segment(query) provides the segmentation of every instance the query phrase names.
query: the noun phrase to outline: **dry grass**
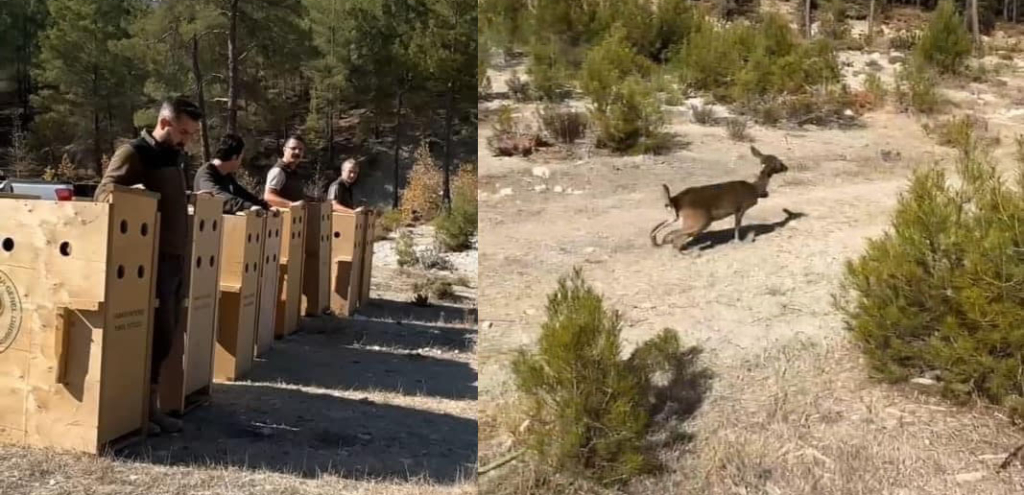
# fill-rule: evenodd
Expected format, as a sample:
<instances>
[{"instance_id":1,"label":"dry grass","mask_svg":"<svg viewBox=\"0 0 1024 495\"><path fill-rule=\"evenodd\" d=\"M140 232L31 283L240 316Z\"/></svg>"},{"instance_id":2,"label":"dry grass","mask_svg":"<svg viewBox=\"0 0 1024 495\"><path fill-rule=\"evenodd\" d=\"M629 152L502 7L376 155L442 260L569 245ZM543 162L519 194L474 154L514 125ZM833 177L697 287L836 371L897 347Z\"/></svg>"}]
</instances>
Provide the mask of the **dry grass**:
<instances>
[{"instance_id":1,"label":"dry grass","mask_svg":"<svg viewBox=\"0 0 1024 495\"><path fill-rule=\"evenodd\" d=\"M292 475L228 467L206 466L180 467L167 467L149 463L116 461L108 457L98 457L56 453L47 451L2 447L0 451L0 468L6 473L0 483L0 493L15 495L27 494L40 495L242 495L332 495L340 493L355 495L448 495L476 493L476 483L471 478L451 485L441 485L423 479L407 480L368 479L355 481L332 476L309 480Z\"/></svg>"}]
</instances>

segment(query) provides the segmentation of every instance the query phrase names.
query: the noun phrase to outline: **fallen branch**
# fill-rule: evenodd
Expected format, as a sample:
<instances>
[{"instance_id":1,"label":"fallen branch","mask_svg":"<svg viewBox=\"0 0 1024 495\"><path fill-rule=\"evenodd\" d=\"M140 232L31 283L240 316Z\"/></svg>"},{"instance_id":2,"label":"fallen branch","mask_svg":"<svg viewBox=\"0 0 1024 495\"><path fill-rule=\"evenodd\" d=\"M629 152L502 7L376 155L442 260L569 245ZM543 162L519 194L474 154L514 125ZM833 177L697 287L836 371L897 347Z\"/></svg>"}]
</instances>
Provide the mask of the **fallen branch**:
<instances>
[{"instance_id":1,"label":"fallen branch","mask_svg":"<svg viewBox=\"0 0 1024 495\"><path fill-rule=\"evenodd\" d=\"M479 469L477 474L481 475L498 468L516 459L525 453L525 449L521 449L521 450L511 453L495 461L490 464Z\"/></svg>"},{"instance_id":2,"label":"fallen branch","mask_svg":"<svg viewBox=\"0 0 1024 495\"><path fill-rule=\"evenodd\" d=\"M1000 465L998 469L1001 470L1005 470L1012 463L1013 459L1017 457L1024 448L1024 443L1015 448L1011 453L1007 455L1003 462Z\"/></svg>"}]
</instances>

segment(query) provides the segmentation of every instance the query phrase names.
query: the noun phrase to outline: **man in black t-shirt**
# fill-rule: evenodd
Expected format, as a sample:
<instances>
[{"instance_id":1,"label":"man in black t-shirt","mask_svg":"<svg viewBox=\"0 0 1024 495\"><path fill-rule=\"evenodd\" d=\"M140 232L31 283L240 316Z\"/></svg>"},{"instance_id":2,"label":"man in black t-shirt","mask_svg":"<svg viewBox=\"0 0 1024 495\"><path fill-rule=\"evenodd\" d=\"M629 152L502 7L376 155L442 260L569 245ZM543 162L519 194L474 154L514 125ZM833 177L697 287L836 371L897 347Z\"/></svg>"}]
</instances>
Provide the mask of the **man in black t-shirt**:
<instances>
[{"instance_id":1,"label":"man in black t-shirt","mask_svg":"<svg viewBox=\"0 0 1024 495\"><path fill-rule=\"evenodd\" d=\"M266 210L271 208L266 201L247 190L238 183L234 177L234 173L240 168L244 149L244 141L240 136L233 134L227 134L220 141L213 160L202 167L197 171L194 181L194 191L210 191L216 196L224 199L223 208L223 214L234 214L244 210Z\"/></svg>"},{"instance_id":2,"label":"man in black t-shirt","mask_svg":"<svg viewBox=\"0 0 1024 495\"><path fill-rule=\"evenodd\" d=\"M366 209L361 206L355 208L352 188L357 179L359 171L359 166L355 159L351 158L342 163L341 170L341 175L337 180L330 184L328 191L327 198L331 203L333 212L354 213L359 213Z\"/></svg>"}]
</instances>

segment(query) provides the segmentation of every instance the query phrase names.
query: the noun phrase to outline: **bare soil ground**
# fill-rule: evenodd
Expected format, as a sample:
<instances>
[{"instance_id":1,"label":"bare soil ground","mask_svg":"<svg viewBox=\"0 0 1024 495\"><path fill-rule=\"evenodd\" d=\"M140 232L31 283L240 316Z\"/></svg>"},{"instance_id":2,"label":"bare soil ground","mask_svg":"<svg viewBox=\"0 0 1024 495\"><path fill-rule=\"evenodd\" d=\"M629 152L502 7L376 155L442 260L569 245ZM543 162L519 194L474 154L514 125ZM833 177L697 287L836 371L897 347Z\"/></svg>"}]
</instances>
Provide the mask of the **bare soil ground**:
<instances>
[{"instance_id":1,"label":"bare soil ground","mask_svg":"<svg viewBox=\"0 0 1024 495\"><path fill-rule=\"evenodd\" d=\"M732 242L732 219L719 221L685 253L650 246L647 232L666 216L660 187L666 182L674 193L689 186L734 179L754 180L760 166L745 143L731 142L724 128L695 125L683 107L672 107L670 129L691 144L666 156L620 157L599 153L580 143L572 154L553 149L528 157L497 158L485 148L492 122L482 120L480 131L482 337L478 349L481 366L481 463L486 464L509 451L521 419L508 416L516 396L507 364L515 349L534 342L544 317L545 296L555 288L557 278L579 264L588 280L606 296L606 304L625 312L624 338L630 348L668 326L679 331L684 341L705 347L704 361L717 375L691 425L693 440L664 453L672 472L632 484L632 493L787 494L1004 494L1024 492L1024 473L1019 465L1002 473L995 469L1009 451L1024 440L1024 434L996 412L980 406L959 408L907 388L882 385L869 379L860 357L848 342L832 300L845 260L862 253L866 240L881 233L913 167L952 157L952 150L940 146L922 130L921 120L886 109L864 116L864 127L850 130L749 128L759 150L780 157L791 170L771 181L770 195L745 215L743 233L748 242ZM1024 74L1018 53L1011 62L986 60L1003 64L997 84L973 84L945 90L961 112L970 111L990 118L990 131L1003 137L997 158L1011 157L1014 134L1024 132L1024 116L1007 112L1024 87ZM889 54L844 53L845 73L855 88L873 58L887 84L893 84ZM495 92L502 92L510 66L491 72ZM525 119L534 116L529 105L519 105L516 112ZM534 175L533 167L546 167L549 178ZM582 193L553 193L555 185ZM510 101L482 102L489 110ZM800 215L787 220L783 207Z\"/></svg>"},{"instance_id":2,"label":"bare soil ground","mask_svg":"<svg viewBox=\"0 0 1024 495\"><path fill-rule=\"evenodd\" d=\"M226 494L451 494L476 492L477 427L475 259L472 268L471 287L458 289L459 303L440 303L425 307L409 304L412 283L422 273L397 269L391 256L394 240L377 242L371 302L350 319L328 318L304 319L302 331L279 341L244 381L215 384L212 402L185 415L186 429L180 434L156 437L106 456L98 457L7 447L0 448L0 494L106 494ZM475 252L457 254L457 258L475 258Z\"/></svg>"}]
</instances>

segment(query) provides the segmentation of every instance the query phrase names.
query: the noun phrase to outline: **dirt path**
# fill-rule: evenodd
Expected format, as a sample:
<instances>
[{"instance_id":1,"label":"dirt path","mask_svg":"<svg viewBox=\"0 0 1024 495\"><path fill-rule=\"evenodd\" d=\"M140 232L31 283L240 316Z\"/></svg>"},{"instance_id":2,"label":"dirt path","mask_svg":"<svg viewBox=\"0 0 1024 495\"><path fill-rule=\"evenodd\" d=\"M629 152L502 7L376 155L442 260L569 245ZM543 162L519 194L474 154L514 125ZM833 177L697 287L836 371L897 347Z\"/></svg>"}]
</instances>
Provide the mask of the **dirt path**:
<instances>
[{"instance_id":1,"label":"dirt path","mask_svg":"<svg viewBox=\"0 0 1024 495\"><path fill-rule=\"evenodd\" d=\"M625 311L624 340L634 345L667 326L678 330L686 342L705 347L708 365L719 375L693 424L697 440L671 457L676 474L638 484L639 494L688 489L706 493L1012 493L1024 488L1019 477L997 476L992 469L1022 436L991 413L970 413L868 381L855 353L851 352L831 300L845 260L860 253L867 239L881 233L912 168L951 154L927 137L915 119L886 111L867 116L864 129L787 131L753 127L754 146L785 161L791 170L772 181L768 196L745 216L743 234L758 233L753 243L732 243L732 219L720 221L686 254L651 247L648 230L666 217L659 185L668 182L673 192L688 186L733 179L754 179L759 167L746 144L729 141L723 128L696 126L677 109L670 109L673 130L692 144L663 158L594 156L567 160L546 152L527 158L497 158L481 150L481 319L484 323L479 348L481 367L481 455L485 463L510 445L498 414L514 395L507 364L515 348L533 343L544 318L545 299L559 277L580 264L587 279L605 295L608 306ZM577 194L551 192L555 185L584 191ZM881 150L900 152L901 159L883 160ZM481 146L491 131L487 121L480 129ZM532 174L534 167L546 167L548 179ZM803 216L785 221L784 207Z\"/></svg>"}]
</instances>

